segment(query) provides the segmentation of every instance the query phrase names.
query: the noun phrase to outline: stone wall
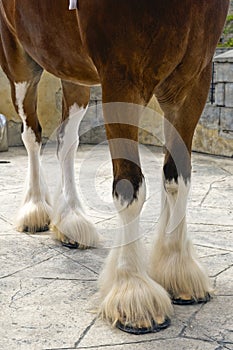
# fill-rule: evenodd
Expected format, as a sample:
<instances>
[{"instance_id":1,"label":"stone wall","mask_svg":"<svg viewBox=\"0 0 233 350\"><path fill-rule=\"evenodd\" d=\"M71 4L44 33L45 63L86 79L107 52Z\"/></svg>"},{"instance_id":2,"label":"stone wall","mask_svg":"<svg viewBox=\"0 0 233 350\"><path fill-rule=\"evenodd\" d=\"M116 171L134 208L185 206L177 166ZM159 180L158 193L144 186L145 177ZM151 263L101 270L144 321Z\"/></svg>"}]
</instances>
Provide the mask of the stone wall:
<instances>
[{"instance_id":1,"label":"stone wall","mask_svg":"<svg viewBox=\"0 0 233 350\"><path fill-rule=\"evenodd\" d=\"M214 104L208 102L195 132L193 146L193 150L201 152L232 157L233 155L233 50L215 57L215 83ZM60 80L47 73L45 73L42 78L39 88L39 95L38 102L39 116L43 130L43 141L46 142L50 138L55 136L55 131L59 123L61 111L61 93ZM83 143L98 143L106 141L103 119L101 101L101 87L92 88L90 106L81 124L80 132L81 136L80 141ZM161 146L163 143L163 117L162 112L156 100L153 98L150 102L149 107L141 120L140 127L139 138L141 143ZM14 109L11 101L9 83L0 69L0 113L4 114L8 120L8 140L9 146L21 145L21 122Z\"/></svg>"},{"instance_id":2,"label":"stone wall","mask_svg":"<svg viewBox=\"0 0 233 350\"><path fill-rule=\"evenodd\" d=\"M193 150L207 153L232 157L233 155L233 62L220 62L216 61L215 66L216 71L215 86L215 104L207 103L194 135ZM56 129L59 123L61 108L61 90L59 80L49 74L45 73L40 84L39 91L39 113L40 119L43 129L43 141L46 142L50 137L54 138ZM81 143L90 143L94 144L106 141L102 111L101 98L101 87L92 88L90 106L81 124L80 131L80 139ZM161 146L163 143L163 114L156 100L153 98L150 102L149 107L141 120L140 125L139 138L141 143ZM0 70L0 113L6 115L8 120L8 140L9 146L21 145L21 122L14 109L11 101L9 85L7 80Z\"/></svg>"},{"instance_id":3,"label":"stone wall","mask_svg":"<svg viewBox=\"0 0 233 350\"><path fill-rule=\"evenodd\" d=\"M43 75L39 85L38 94L38 115L43 131L43 142L45 143L49 139L54 139L56 134L56 129L59 124L61 113L61 101L62 95L61 91L60 80L46 72ZM102 96L100 87L91 88L91 98L88 110L81 124L80 131L80 143L98 143L106 140L103 118L102 111ZM11 99L10 86L8 80L0 68L0 114L5 115L8 121L8 142L9 146L15 146L22 145L21 134L21 129L22 123L13 106ZM141 142L145 142L149 144L161 144L155 136L147 130L155 130L156 134L161 134L161 117L162 113L155 99L152 99L148 107L160 115L160 119L154 117L152 121L147 113L142 121L140 133ZM152 111L148 110L150 115Z\"/></svg>"},{"instance_id":4,"label":"stone wall","mask_svg":"<svg viewBox=\"0 0 233 350\"><path fill-rule=\"evenodd\" d=\"M222 54L215 56L214 61L214 104L207 103L200 120L195 133L193 147L194 150L218 155L233 157L233 49Z\"/></svg>"},{"instance_id":5,"label":"stone wall","mask_svg":"<svg viewBox=\"0 0 233 350\"><path fill-rule=\"evenodd\" d=\"M229 14L233 14L233 0L230 1Z\"/></svg>"},{"instance_id":6,"label":"stone wall","mask_svg":"<svg viewBox=\"0 0 233 350\"><path fill-rule=\"evenodd\" d=\"M213 90L213 100L211 104L210 97L206 105L196 129L193 141L193 150L195 151L217 155L233 157L233 50L218 49L217 54L214 59L214 79L212 88ZM106 140L103 123L103 119L101 105L101 88L94 88L92 95L92 99L91 106L81 125L81 141L89 143L100 143ZM153 98L150 102L149 107L141 120L140 124L139 139L141 143L145 144L161 146L163 143L163 114L156 100Z\"/></svg>"},{"instance_id":7,"label":"stone wall","mask_svg":"<svg viewBox=\"0 0 233 350\"><path fill-rule=\"evenodd\" d=\"M208 101L200 119L199 123L196 129L193 142L193 150L211 154L233 157L233 50L218 49L217 54L214 59L214 81L212 86L214 93L212 103ZM92 99L90 108L81 125L81 142L94 143L99 143L104 142L106 138L103 124L103 120L101 104L101 88L95 88L92 93ZM140 124L139 139L141 143L160 146L163 144L163 114L156 100L153 98L150 102L149 107L141 120Z\"/></svg>"}]
</instances>

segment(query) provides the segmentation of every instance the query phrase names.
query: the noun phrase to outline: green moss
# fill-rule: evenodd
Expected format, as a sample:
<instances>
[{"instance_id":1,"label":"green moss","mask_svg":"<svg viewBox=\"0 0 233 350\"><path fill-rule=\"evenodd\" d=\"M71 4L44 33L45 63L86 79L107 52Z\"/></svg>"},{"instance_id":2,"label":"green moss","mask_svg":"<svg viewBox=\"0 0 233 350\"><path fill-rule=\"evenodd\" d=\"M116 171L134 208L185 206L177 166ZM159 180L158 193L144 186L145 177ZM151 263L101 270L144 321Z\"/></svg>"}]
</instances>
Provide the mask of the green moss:
<instances>
[{"instance_id":1,"label":"green moss","mask_svg":"<svg viewBox=\"0 0 233 350\"><path fill-rule=\"evenodd\" d=\"M233 47L233 15L231 14L227 16L226 23L223 32L223 40L218 45L218 47Z\"/></svg>"},{"instance_id":2,"label":"green moss","mask_svg":"<svg viewBox=\"0 0 233 350\"><path fill-rule=\"evenodd\" d=\"M223 33L226 34L230 34L232 33L233 35L233 15L228 15L227 18Z\"/></svg>"}]
</instances>

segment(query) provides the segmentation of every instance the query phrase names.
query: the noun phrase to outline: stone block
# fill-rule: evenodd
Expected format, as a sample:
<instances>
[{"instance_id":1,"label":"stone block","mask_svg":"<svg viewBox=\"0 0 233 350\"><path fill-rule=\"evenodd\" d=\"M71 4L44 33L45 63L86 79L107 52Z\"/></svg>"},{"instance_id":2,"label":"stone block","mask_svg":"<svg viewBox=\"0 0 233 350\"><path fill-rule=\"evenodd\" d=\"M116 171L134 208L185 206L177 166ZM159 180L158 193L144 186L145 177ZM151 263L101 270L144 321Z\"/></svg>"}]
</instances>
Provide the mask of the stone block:
<instances>
[{"instance_id":1,"label":"stone block","mask_svg":"<svg viewBox=\"0 0 233 350\"><path fill-rule=\"evenodd\" d=\"M233 107L233 83L229 83L225 84L225 106L228 107Z\"/></svg>"},{"instance_id":2,"label":"stone block","mask_svg":"<svg viewBox=\"0 0 233 350\"><path fill-rule=\"evenodd\" d=\"M81 123L79 132L80 138L80 143L83 143L98 144L105 141L106 139L103 116L102 108L102 104L100 100L96 100L92 99L89 104L88 110L87 111ZM99 90L97 90L97 93L99 93Z\"/></svg>"},{"instance_id":3,"label":"stone block","mask_svg":"<svg viewBox=\"0 0 233 350\"><path fill-rule=\"evenodd\" d=\"M91 142L91 130L87 131L82 131L80 134L80 140L79 140L81 144L90 144Z\"/></svg>"},{"instance_id":4,"label":"stone block","mask_svg":"<svg viewBox=\"0 0 233 350\"><path fill-rule=\"evenodd\" d=\"M96 100L95 102L94 100L90 102L87 110L83 119L83 121L91 123L90 124L90 128L96 118Z\"/></svg>"},{"instance_id":5,"label":"stone block","mask_svg":"<svg viewBox=\"0 0 233 350\"><path fill-rule=\"evenodd\" d=\"M11 146L19 146L23 145L22 138L21 139L21 134L22 122L18 122L11 120L9 120L8 123L8 145Z\"/></svg>"},{"instance_id":6,"label":"stone block","mask_svg":"<svg viewBox=\"0 0 233 350\"><path fill-rule=\"evenodd\" d=\"M199 123L207 128L212 129L218 129L219 124L220 112L220 107L214 105L208 104L207 103L200 119Z\"/></svg>"},{"instance_id":7,"label":"stone block","mask_svg":"<svg viewBox=\"0 0 233 350\"><path fill-rule=\"evenodd\" d=\"M215 78L215 82L232 82L233 80L233 64L229 62L226 62L222 63L215 63L215 73L216 71Z\"/></svg>"},{"instance_id":8,"label":"stone block","mask_svg":"<svg viewBox=\"0 0 233 350\"><path fill-rule=\"evenodd\" d=\"M104 125L99 125L101 126L97 126L93 128L92 127L91 134L91 142L89 143L95 144L99 144L105 142L107 140L106 135L105 129Z\"/></svg>"},{"instance_id":9,"label":"stone block","mask_svg":"<svg viewBox=\"0 0 233 350\"><path fill-rule=\"evenodd\" d=\"M83 120L80 125L79 132L79 137L81 137L92 129L91 124L87 121Z\"/></svg>"},{"instance_id":10,"label":"stone block","mask_svg":"<svg viewBox=\"0 0 233 350\"><path fill-rule=\"evenodd\" d=\"M223 83L217 83L215 86L215 102L217 106L224 106L225 104L225 84Z\"/></svg>"},{"instance_id":11,"label":"stone block","mask_svg":"<svg viewBox=\"0 0 233 350\"><path fill-rule=\"evenodd\" d=\"M104 121L103 112L102 104L101 102L97 102L96 107L96 112L97 124L100 125L104 125Z\"/></svg>"},{"instance_id":12,"label":"stone block","mask_svg":"<svg viewBox=\"0 0 233 350\"><path fill-rule=\"evenodd\" d=\"M211 129L204 126L200 124L199 123L196 129L193 141L193 145L192 149L198 152L202 152L214 155L219 155L229 157L233 157L233 140L225 137L225 135L224 135L217 130Z\"/></svg>"},{"instance_id":13,"label":"stone block","mask_svg":"<svg viewBox=\"0 0 233 350\"><path fill-rule=\"evenodd\" d=\"M98 101L102 100L102 91L101 86L96 86L91 88L90 96L90 100L98 100Z\"/></svg>"},{"instance_id":14,"label":"stone block","mask_svg":"<svg viewBox=\"0 0 233 350\"><path fill-rule=\"evenodd\" d=\"M0 114L0 152L4 152L8 150L8 127L6 117L4 115Z\"/></svg>"},{"instance_id":15,"label":"stone block","mask_svg":"<svg viewBox=\"0 0 233 350\"><path fill-rule=\"evenodd\" d=\"M233 62L233 50L231 49L232 50L227 50L221 54L219 55L217 54L214 58L214 62L224 63L227 62Z\"/></svg>"},{"instance_id":16,"label":"stone block","mask_svg":"<svg viewBox=\"0 0 233 350\"><path fill-rule=\"evenodd\" d=\"M221 134L226 137L232 138L233 140L233 108L222 108L221 111L220 128Z\"/></svg>"},{"instance_id":17,"label":"stone block","mask_svg":"<svg viewBox=\"0 0 233 350\"><path fill-rule=\"evenodd\" d=\"M158 137L152 133L151 133L144 129L139 129L139 141L140 143L148 145L163 146L164 142L163 140L162 142L162 136L160 137Z\"/></svg>"}]
</instances>

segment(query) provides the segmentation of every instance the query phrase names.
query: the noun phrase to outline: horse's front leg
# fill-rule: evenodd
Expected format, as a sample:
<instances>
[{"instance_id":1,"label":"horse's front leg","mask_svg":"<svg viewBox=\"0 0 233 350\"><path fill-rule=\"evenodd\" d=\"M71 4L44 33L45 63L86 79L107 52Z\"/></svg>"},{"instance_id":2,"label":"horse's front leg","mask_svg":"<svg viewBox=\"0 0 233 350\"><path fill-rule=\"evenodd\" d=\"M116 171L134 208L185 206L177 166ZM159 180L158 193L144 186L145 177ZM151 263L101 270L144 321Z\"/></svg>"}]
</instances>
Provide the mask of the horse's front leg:
<instances>
[{"instance_id":1,"label":"horse's front leg","mask_svg":"<svg viewBox=\"0 0 233 350\"><path fill-rule=\"evenodd\" d=\"M74 163L76 153L79 141L78 131L80 123L86 111L87 104L89 100L89 88L83 87L62 81L63 93L63 114L62 123L58 130L58 148L57 153L62 175L61 185L58 189L54 204L52 216L52 226L58 239L66 246L70 248L80 248L95 247L98 242L98 236L94 226L86 217L77 193L75 182Z\"/></svg>"},{"instance_id":2,"label":"horse's front leg","mask_svg":"<svg viewBox=\"0 0 233 350\"><path fill-rule=\"evenodd\" d=\"M146 187L140 164L138 149L138 120L142 107L135 105L124 103L112 103L104 105L104 112L107 134L112 158L114 178L113 185L113 198L119 217L122 230L119 230L114 246L110 253L100 279L100 290L102 298L101 310L100 310L102 317L123 330L131 333L138 334L159 330L165 328L169 325L169 316L171 313L171 303L167 293L163 288L149 277L146 271L146 257L145 248L140 237L139 226L140 215L146 194Z\"/></svg>"}]
</instances>

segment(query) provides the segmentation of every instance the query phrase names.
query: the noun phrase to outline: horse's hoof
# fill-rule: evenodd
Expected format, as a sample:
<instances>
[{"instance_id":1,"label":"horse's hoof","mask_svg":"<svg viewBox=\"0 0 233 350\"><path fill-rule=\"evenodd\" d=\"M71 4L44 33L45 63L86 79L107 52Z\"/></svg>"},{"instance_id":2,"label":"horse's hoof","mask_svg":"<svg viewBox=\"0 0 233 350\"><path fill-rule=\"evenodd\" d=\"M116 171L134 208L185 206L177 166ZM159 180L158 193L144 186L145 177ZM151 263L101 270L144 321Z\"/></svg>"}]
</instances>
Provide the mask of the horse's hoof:
<instances>
[{"instance_id":1,"label":"horse's hoof","mask_svg":"<svg viewBox=\"0 0 233 350\"><path fill-rule=\"evenodd\" d=\"M22 230L22 232L31 233L44 232L49 231L50 227L49 228L49 224L47 224L41 227L36 227L32 228L28 226L24 226Z\"/></svg>"},{"instance_id":2,"label":"horse's hoof","mask_svg":"<svg viewBox=\"0 0 233 350\"><path fill-rule=\"evenodd\" d=\"M153 320L152 325L151 327L139 328L128 325L126 325L122 324L119 320L116 324L116 327L122 331L132 334L137 335L141 335L145 334L158 332L162 330L168 328L166 327L170 326L171 322L169 318L166 318L164 322L160 324L159 324L154 321Z\"/></svg>"},{"instance_id":3,"label":"horse's hoof","mask_svg":"<svg viewBox=\"0 0 233 350\"><path fill-rule=\"evenodd\" d=\"M65 235L60 232L60 231L56 229L56 226L51 225L51 229L55 232L57 237L56 237L63 247L65 247L71 249L75 249L84 250L90 248L90 246L82 244L83 243L78 243L78 242L69 238Z\"/></svg>"},{"instance_id":4,"label":"horse's hoof","mask_svg":"<svg viewBox=\"0 0 233 350\"><path fill-rule=\"evenodd\" d=\"M79 244L77 242L71 243L73 242L61 242L62 246L66 247L70 249L78 249L79 248Z\"/></svg>"},{"instance_id":5,"label":"horse's hoof","mask_svg":"<svg viewBox=\"0 0 233 350\"><path fill-rule=\"evenodd\" d=\"M211 296L208 292L204 298L194 299L195 298L190 299L186 299L188 300L180 298L172 299L172 303L176 305L191 305L203 303L207 303L211 298Z\"/></svg>"},{"instance_id":6,"label":"horse's hoof","mask_svg":"<svg viewBox=\"0 0 233 350\"><path fill-rule=\"evenodd\" d=\"M70 249L75 249L84 250L90 248L90 247L79 243L74 241L66 240L67 241L63 240L65 241L61 241L62 246L66 247Z\"/></svg>"}]
</instances>

